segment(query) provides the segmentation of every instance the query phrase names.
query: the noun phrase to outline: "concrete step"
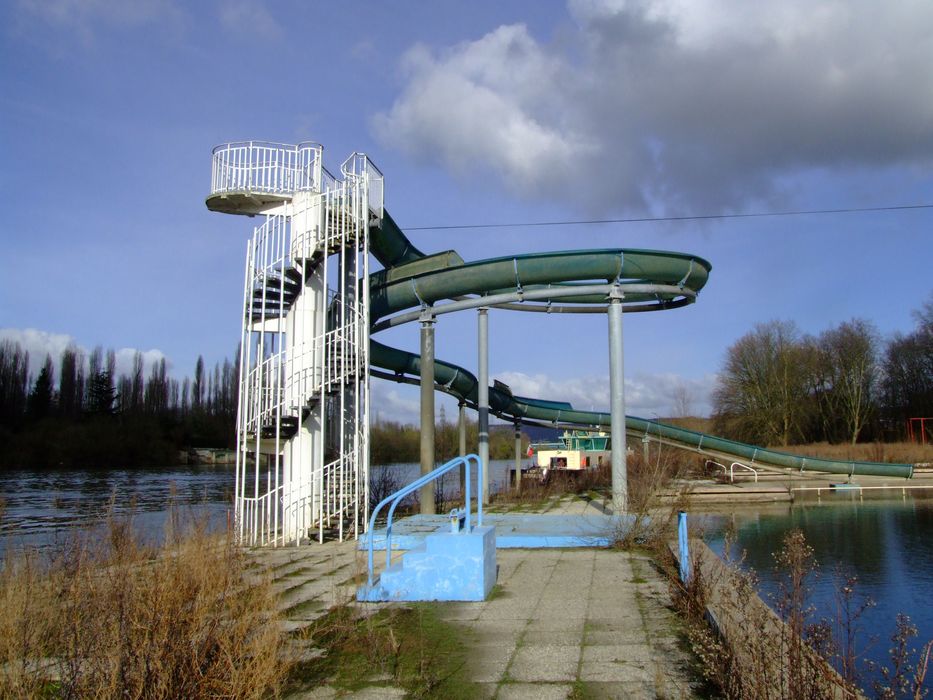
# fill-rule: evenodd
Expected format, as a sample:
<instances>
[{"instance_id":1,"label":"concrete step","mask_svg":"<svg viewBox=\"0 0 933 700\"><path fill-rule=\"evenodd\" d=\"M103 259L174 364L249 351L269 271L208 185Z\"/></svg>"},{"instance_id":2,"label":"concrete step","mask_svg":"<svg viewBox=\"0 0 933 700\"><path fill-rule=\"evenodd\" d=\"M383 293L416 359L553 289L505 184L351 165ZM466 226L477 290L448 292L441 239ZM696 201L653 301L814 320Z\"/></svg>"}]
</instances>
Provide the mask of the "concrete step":
<instances>
[{"instance_id":1,"label":"concrete step","mask_svg":"<svg viewBox=\"0 0 933 700\"><path fill-rule=\"evenodd\" d=\"M476 527L472 532L429 534L422 544L404 554L400 561L387 568L372 585L364 585L357 590L357 600L370 602L381 601L426 601L430 600L465 601L484 601L496 579L496 542L494 526Z\"/></svg>"}]
</instances>

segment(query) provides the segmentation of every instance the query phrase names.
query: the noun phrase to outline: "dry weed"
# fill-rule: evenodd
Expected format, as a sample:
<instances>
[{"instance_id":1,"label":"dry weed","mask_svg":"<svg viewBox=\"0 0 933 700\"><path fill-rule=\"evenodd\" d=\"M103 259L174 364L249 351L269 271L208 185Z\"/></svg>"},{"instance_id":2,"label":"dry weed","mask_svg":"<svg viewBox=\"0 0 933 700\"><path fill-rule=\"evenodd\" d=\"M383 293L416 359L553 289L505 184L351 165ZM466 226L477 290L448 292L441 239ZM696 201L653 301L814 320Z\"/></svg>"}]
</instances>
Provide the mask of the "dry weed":
<instances>
[{"instance_id":1,"label":"dry weed","mask_svg":"<svg viewBox=\"0 0 933 700\"><path fill-rule=\"evenodd\" d=\"M281 634L276 618L275 600L269 582L248 574L244 555L227 537L209 535L198 525L184 534L177 528L164 546L157 548L141 545L128 519L110 519L107 542L91 541L87 535L75 534L67 546L52 557L28 550L3 561L0 576L0 697L117 698L257 698L276 693L287 671L281 652Z\"/></svg>"},{"instance_id":2,"label":"dry weed","mask_svg":"<svg viewBox=\"0 0 933 700\"><path fill-rule=\"evenodd\" d=\"M768 448L795 454L842 461L865 461L887 463L933 463L933 445L924 445L908 442L885 443L879 442L850 444L846 443L833 444L821 442L817 443Z\"/></svg>"}]
</instances>

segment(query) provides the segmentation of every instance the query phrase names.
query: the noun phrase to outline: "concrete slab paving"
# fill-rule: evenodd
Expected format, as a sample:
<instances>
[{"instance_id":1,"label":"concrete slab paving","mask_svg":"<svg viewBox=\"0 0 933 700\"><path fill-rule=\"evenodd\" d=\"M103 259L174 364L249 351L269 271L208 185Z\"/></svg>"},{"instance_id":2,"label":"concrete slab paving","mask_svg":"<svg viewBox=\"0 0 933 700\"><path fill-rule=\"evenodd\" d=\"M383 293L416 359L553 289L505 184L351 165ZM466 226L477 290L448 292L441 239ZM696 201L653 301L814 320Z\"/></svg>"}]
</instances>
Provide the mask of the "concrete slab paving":
<instances>
[{"instance_id":1,"label":"concrete slab paving","mask_svg":"<svg viewBox=\"0 0 933 700\"><path fill-rule=\"evenodd\" d=\"M508 678L518 681L539 682L574 681L577 676L581 648L578 644L568 645L547 644L543 645L523 645L515 652L507 671Z\"/></svg>"},{"instance_id":2,"label":"concrete slab paving","mask_svg":"<svg viewBox=\"0 0 933 700\"><path fill-rule=\"evenodd\" d=\"M440 617L471 632L466 637L468 673L484 698L564 698L582 693L587 697L624 698L692 698L700 684L690 669L691 658L678 646L678 621L669 608L666 585L645 555L604 549L568 550L499 550L500 573L494 599L474 605L481 608L475 620L463 620L463 609L437 604Z\"/></svg>"},{"instance_id":3,"label":"concrete slab paving","mask_svg":"<svg viewBox=\"0 0 933 700\"><path fill-rule=\"evenodd\" d=\"M497 700L567 700L574 687L570 684L528 683L506 683L500 686L496 696Z\"/></svg>"}]
</instances>

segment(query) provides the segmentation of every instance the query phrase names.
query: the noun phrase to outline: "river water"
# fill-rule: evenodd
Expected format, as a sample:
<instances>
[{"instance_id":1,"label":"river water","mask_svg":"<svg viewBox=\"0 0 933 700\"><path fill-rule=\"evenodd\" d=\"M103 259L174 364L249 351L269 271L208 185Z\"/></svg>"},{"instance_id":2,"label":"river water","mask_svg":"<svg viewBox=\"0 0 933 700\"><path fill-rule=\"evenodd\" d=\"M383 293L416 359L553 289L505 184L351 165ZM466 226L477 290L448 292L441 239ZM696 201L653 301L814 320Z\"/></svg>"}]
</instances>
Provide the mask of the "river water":
<instances>
[{"instance_id":1,"label":"river water","mask_svg":"<svg viewBox=\"0 0 933 700\"><path fill-rule=\"evenodd\" d=\"M147 541L159 541L165 532L170 503L174 503L182 518L206 518L210 527L216 530L225 528L231 513L234 484L234 469L233 465L201 466L182 465L159 468L123 470L12 470L0 472L0 556L12 546L48 547L64 541L67 534L76 526L83 528L100 527L109 509L117 515L131 514L137 530ZM421 467L417 464L373 466L373 480L377 482L382 473L390 476L386 483L402 486L417 478ZM495 494L505 482L507 469L514 463L508 460L492 460L490 466L490 488ZM459 476L451 471L442 482L445 492L453 496L458 490Z\"/></svg>"},{"instance_id":2,"label":"river water","mask_svg":"<svg viewBox=\"0 0 933 700\"><path fill-rule=\"evenodd\" d=\"M907 613L920 632L912 645L918 648L933 637L933 609L928 598L933 592L933 501L906 497L861 500L857 494L839 493L817 501L736 511L732 515L701 518L710 529L707 538L713 548L722 552L724 528L731 525L735 533L734 553L745 552L744 566L753 569L759 577L763 598L768 601L778 594L782 573L773 558L785 535L795 528L800 528L813 550L818 567L817 575L811 580L812 603L816 609L816 617L835 618L837 591L847 575L857 575L856 594L859 599L869 598L875 603L860 619L862 656L877 664L890 665L888 652L898 613Z\"/></svg>"}]
</instances>

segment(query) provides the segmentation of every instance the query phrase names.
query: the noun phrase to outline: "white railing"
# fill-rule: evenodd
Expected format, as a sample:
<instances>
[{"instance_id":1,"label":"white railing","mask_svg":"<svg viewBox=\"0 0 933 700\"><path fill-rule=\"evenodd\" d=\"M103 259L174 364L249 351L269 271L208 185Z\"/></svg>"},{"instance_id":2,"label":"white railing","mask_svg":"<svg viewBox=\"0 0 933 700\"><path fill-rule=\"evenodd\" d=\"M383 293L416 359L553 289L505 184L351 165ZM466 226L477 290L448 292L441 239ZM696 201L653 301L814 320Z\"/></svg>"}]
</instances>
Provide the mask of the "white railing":
<instances>
[{"instance_id":1,"label":"white railing","mask_svg":"<svg viewBox=\"0 0 933 700\"><path fill-rule=\"evenodd\" d=\"M264 285L271 279L280 280L272 289L278 288L279 284L284 284L284 274L289 264L286 244L289 230L288 217L281 215L269 215L263 224L255 229L252 244L253 280L256 286Z\"/></svg>"},{"instance_id":2,"label":"white railing","mask_svg":"<svg viewBox=\"0 0 933 700\"><path fill-rule=\"evenodd\" d=\"M212 150L212 172L211 195L235 192L244 192L288 195L300 191L321 190L324 177L322 162L322 147L315 143L304 143L293 145L256 141L225 143Z\"/></svg>"},{"instance_id":3,"label":"white railing","mask_svg":"<svg viewBox=\"0 0 933 700\"><path fill-rule=\"evenodd\" d=\"M283 389L283 370L284 350L266 357L247 372L244 383L245 395L248 399L243 407L245 411L243 425L248 433L258 433L262 427L276 422L281 416L284 408L285 393Z\"/></svg>"},{"instance_id":4,"label":"white railing","mask_svg":"<svg viewBox=\"0 0 933 700\"><path fill-rule=\"evenodd\" d=\"M341 172L346 179L364 183L367 189L369 210L381 218L384 213L384 176L377 166L364 154L356 152L349 156L341 166Z\"/></svg>"},{"instance_id":5,"label":"white railing","mask_svg":"<svg viewBox=\"0 0 933 700\"><path fill-rule=\"evenodd\" d=\"M707 458L706 463L707 466L713 465L722 469L724 477L728 476L730 483L734 483L734 472L736 467L747 470L754 475L754 482L758 483L758 470L739 462L732 462L728 468L721 463Z\"/></svg>"}]
</instances>

